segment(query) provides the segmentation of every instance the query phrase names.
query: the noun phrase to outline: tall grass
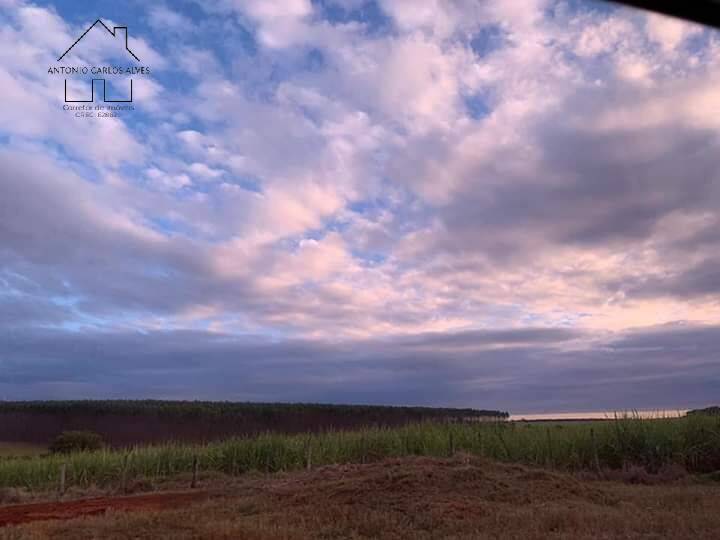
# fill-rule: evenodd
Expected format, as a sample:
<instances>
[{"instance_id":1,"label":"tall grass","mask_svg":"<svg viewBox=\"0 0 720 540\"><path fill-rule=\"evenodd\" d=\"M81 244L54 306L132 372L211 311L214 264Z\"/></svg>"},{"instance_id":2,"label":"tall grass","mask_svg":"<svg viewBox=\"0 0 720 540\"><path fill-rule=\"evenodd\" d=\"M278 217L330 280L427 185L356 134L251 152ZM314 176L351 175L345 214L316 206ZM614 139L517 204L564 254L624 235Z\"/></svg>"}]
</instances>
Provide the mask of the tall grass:
<instances>
[{"instance_id":1,"label":"tall grass","mask_svg":"<svg viewBox=\"0 0 720 540\"><path fill-rule=\"evenodd\" d=\"M253 438L237 438L205 445L168 444L121 450L110 450L20 459L0 460L0 487L26 487L30 489L42 489L56 484L61 463L67 464L67 485L116 485L121 478L161 478L191 471L194 457L198 456L201 469L237 475L250 471L273 472L306 468L309 460L313 466L336 463L367 462L389 457L416 456L450 456L457 450L500 460L572 470L603 468L621 468L626 465L639 465L653 472L668 464L678 464L693 472L708 472L720 469L720 417L696 415L679 418L644 419L626 415L607 422L568 423L535 423L481 422L469 424L437 423L421 423L398 428L371 428L355 431L340 431L309 435L264 434Z\"/></svg>"}]
</instances>

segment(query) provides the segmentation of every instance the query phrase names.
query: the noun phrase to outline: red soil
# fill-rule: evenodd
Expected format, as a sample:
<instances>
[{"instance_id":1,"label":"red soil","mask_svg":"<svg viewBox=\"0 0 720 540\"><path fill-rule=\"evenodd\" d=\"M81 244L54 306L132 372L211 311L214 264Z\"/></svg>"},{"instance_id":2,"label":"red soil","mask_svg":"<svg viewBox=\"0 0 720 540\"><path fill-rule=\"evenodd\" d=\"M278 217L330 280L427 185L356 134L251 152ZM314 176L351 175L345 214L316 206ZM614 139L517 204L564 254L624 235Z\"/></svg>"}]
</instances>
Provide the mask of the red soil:
<instances>
[{"instance_id":1,"label":"red soil","mask_svg":"<svg viewBox=\"0 0 720 540\"><path fill-rule=\"evenodd\" d=\"M0 527L35 521L48 520L64 520L82 516L102 514L109 510L139 511L172 509L198 501L208 499L209 493L201 491L186 491L184 492L169 492L116 497L105 497L59 502L50 502L22 504L0 507Z\"/></svg>"}]
</instances>

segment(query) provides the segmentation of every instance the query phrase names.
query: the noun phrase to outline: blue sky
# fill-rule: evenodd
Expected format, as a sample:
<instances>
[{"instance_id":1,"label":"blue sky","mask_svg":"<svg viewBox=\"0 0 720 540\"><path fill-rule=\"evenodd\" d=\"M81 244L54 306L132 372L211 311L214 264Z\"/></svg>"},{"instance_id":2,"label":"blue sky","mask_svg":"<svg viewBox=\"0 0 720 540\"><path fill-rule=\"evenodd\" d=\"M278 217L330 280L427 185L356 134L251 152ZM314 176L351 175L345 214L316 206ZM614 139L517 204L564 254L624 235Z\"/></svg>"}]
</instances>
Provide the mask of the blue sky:
<instances>
[{"instance_id":1,"label":"blue sky","mask_svg":"<svg viewBox=\"0 0 720 540\"><path fill-rule=\"evenodd\" d=\"M0 398L152 397L476 406L522 412L701 406L713 401L720 378L720 279L717 268L720 192L720 40L714 30L601 2L552 0L479 1L342 0L110 2L0 0L0 357ZM60 65L150 67L151 75L133 77L134 109L113 118L82 119L63 109L63 78L46 70L98 17L109 26L125 26L138 63L102 31L93 29ZM68 78L72 96L89 88L83 76ZM114 96L123 95L128 78L110 77Z\"/></svg>"}]
</instances>

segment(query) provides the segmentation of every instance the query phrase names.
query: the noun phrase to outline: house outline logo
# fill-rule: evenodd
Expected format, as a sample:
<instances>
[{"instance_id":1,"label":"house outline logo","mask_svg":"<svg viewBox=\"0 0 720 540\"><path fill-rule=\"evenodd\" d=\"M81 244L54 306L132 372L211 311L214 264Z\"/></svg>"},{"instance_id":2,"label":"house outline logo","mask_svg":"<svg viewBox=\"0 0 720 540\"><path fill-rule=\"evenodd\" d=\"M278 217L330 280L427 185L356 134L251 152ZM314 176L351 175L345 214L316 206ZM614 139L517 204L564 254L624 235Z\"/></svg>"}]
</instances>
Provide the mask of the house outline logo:
<instances>
[{"instance_id":1,"label":"house outline logo","mask_svg":"<svg viewBox=\"0 0 720 540\"><path fill-rule=\"evenodd\" d=\"M92 103L95 99L95 81L102 82L102 86L103 102L110 103L131 103L133 100L133 80L130 78L130 86L129 99L107 99L106 90L107 83L105 78L93 78L91 81L91 94L90 99L68 99L67 90L67 78L64 82L64 99L66 103ZM128 43L129 34L127 26L113 26L112 30L100 19L98 19L88 27L80 36L56 61L59 62L94 28L99 24L113 37L117 37L116 30L124 30L125 43L124 44L125 49L136 61L140 62L138 56L129 48Z\"/></svg>"},{"instance_id":2,"label":"house outline logo","mask_svg":"<svg viewBox=\"0 0 720 540\"><path fill-rule=\"evenodd\" d=\"M139 62L140 60L128 47L128 26L114 26L112 30L104 23L103 23L101 19L97 19L62 55L58 58L58 62L62 60L67 55L98 23L114 37L116 37L116 30L120 29L125 30L125 49L133 58Z\"/></svg>"}]
</instances>

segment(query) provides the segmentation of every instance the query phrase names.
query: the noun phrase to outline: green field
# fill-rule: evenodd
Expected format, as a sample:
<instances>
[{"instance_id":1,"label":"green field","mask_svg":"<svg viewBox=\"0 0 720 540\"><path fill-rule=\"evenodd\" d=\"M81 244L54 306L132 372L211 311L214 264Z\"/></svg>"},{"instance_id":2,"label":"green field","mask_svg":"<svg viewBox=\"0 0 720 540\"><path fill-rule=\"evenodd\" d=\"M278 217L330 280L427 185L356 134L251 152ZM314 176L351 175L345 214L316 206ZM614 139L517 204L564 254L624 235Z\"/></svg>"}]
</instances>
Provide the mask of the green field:
<instances>
[{"instance_id":1,"label":"green field","mask_svg":"<svg viewBox=\"0 0 720 540\"><path fill-rule=\"evenodd\" d=\"M25 457L38 456L46 453L48 449L44 446L18 442L4 442L0 441L0 459L6 458Z\"/></svg>"},{"instance_id":2,"label":"green field","mask_svg":"<svg viewBox=\"0 0 720 540\"><path fill-rule=\"evenodd\" d=\"M196 457L201 471L214 471L235 475L251 471L270 472L294 470L322 464L371 462L388 457L417 456L448 456L460 451L505 461L544 466L568 471L618 469L632 465L653 473L669 465L681 466L690 472L705 473L720 470L720 416L694 415L680 418L641 419L628 416L604 422L542 424L505 422L449 423L420 423L398 428L372 428L363 430L304 435L265 434L257 437L235 439L204 445L173 444L19 459L0 460L0 487L24 487L32 490L48 488L56 484L61 466L67 465L67 486L111 486L137 478L157 479L191 471Z\"/></svg>"}]
</instances>

